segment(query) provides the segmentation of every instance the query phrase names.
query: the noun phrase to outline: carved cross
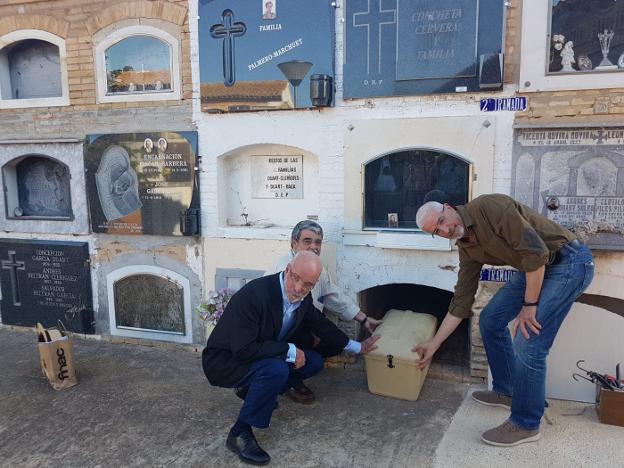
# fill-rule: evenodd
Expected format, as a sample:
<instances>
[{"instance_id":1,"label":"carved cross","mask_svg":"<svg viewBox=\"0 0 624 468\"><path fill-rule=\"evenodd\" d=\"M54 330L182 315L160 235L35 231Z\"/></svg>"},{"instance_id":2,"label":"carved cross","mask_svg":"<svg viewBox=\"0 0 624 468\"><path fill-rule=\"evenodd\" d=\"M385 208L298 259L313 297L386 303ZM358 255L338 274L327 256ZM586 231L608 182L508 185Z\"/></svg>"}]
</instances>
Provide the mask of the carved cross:
<instances>
[{"instance_id":1,"label":"carved cross","mask_svg":"<svg viewBox=\"0 0 624 468\"><path fill-rule=\"evenodd\" d=\"M371 62L371 58L376 59L377 63L378 73L381 74L381 57L382 53L381 40L382 25L390 25L396 23L396 9L382 9L382 0L368 0L368 7L366 11L353 13L353 28L365 27L367 32L367 74L370 74ZM376 55L373 54L376 50Z\"/></svg>"},{"instance_id":2,"label":"carved cross","mask_svg":"<svg viewBox=\"0 0 624 468\"><path fill-rule=\"evenodd\" d=\"M244 35L246 31L246 25L242 22L235 22L233 10L227 9L222 12L222 23L214 25L210 28L210 35L214 38L219 39L223 39L223 68L224 82L225 86L233 86L235 83L235 37L240 37Z\"/></svg>"},{"instance_id":3,"label":"carved cross","mask_svg":"<svg viewBox=\"0 0 624 468\"><path fill-rule=\"evenodd\" d=\"M25 271L25 263L21 261L16 261L15 257L16 253L15 251L8 251L8 260L1 260L2 269L6 269L10 270L9 275L11 283L11 287L13 299L13 306L21 306L21 300L19 292L19 284L17 274L17 270Z\"/></svg>"}]
</instances>

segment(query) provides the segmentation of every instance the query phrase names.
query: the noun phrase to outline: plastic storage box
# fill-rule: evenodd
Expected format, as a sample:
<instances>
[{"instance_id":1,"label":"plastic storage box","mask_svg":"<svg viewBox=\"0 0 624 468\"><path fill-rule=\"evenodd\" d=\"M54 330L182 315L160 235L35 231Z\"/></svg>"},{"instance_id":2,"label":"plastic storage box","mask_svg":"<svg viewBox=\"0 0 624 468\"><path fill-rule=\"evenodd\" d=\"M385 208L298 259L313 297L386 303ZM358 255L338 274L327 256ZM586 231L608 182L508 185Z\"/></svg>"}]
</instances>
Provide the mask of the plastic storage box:
<instances>
[{"instance_id":1,"label":"plastic storage box","mask_svg":"<svg viewBox=\"0 0 624 468\"><path fill-rule=\"evenodd\" d=\"M365 355L366 368L369 391L375 394L413 401L418 399L428 368L421 370L416 368L416 361L420 359L419 353L410 351L414 345L431 339L435 335L437 321L436 317L430 314L416 313L410 310L402 310L390 309L383 318L383 324L378 327L375 334L382 336L377 343L378 348Z\"/></svg>"}]
</instances>

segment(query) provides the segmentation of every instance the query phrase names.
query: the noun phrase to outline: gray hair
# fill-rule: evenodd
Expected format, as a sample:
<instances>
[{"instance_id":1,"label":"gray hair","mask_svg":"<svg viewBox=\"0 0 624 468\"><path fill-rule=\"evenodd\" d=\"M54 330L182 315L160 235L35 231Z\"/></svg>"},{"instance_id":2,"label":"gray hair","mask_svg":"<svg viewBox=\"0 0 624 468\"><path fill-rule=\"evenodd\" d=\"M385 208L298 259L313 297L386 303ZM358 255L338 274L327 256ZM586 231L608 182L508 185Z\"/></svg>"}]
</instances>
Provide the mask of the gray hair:
<instances>
[{"instance_id":1,"label":"gray hair","mask_svg":"<svg viewBox=\"0 0 624 468\"><path fill-rule=\"evenodd\" d=\"M436 201L429 201L421 206L418 210L416 214L416 222L418 226L422 229L422 227L428 218L433 214L439 214L444 208L443 204Z\"/></svg>"},{"instance_id":2,"label":"gray hair","mask_svg":"<svg viewBox=\"0 0 624 468\"><path fill-rule=\"evenodd\" d=\"M300 238L302 230L309 230L313 232L323 238L323 229L319 224L314 221L310 220L304 220L297 223L294 227L291 234L291 246L294 241L298 241Z\"/></svg>"}]
</instances>

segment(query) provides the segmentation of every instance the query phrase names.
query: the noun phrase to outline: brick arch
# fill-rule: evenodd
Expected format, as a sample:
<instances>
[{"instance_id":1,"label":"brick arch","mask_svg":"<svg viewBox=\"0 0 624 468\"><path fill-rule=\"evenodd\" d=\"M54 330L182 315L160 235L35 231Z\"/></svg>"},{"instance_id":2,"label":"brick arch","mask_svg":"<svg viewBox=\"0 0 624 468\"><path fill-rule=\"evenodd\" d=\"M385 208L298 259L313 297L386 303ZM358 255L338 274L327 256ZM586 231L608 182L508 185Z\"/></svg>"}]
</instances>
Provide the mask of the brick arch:
<instances>
[{"instance_id":1,"label":"brick arch","mask_svg":"<svg viewBox=\"0 0 624 468\"><path fill-rule=\"evenodd\" d=\"M30 29L46 31L65 39L67 35L70 26L69 22L51 16L37 15L15 15L0 19L0 36L19 30Z\"/></svg>"},{"instance_id":2,"label":"brick arch","mask_svg":"<svg viewBox=\"0 0 624 468\"><path fill-rule=\"evenodd\" d=\"M105 8L85 22L86 26L91 35L103 28L119 21L127 19L140 18L159 19L167 21L180 26L185 23L187 12L187 8L165 1L156 1L138 0L125 3L121 3Z\"/></svg>"}]
</instances>

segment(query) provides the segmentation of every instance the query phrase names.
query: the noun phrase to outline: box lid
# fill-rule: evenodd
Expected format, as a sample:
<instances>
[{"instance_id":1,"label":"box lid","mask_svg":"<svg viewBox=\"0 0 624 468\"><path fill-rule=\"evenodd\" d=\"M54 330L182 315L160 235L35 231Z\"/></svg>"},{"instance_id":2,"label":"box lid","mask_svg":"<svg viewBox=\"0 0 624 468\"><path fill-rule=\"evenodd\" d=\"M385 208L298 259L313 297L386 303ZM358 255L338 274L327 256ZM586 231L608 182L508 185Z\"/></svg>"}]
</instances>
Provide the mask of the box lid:
<instances>
[{"instance_id":1,"label":"box lid","mask_svg":"<svg viewBox=\"0 0 624 468\"><path fill-rule=\"evenodd\" d=\"M437 318L432 315L424 313L417 313L410 310L402 310L390 309L383 318L383 323L377 328L374 334L381 337L376 343L378 348L365 355L366 357L386 359L387 355L392 355L395 359L410 362L414 362L420 359L419 353L411 351L412 347L416 344L426 341L432 338L436 330Z\"/></svg>"}]
</instances>

